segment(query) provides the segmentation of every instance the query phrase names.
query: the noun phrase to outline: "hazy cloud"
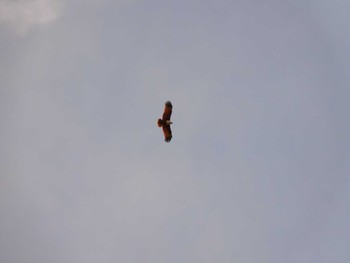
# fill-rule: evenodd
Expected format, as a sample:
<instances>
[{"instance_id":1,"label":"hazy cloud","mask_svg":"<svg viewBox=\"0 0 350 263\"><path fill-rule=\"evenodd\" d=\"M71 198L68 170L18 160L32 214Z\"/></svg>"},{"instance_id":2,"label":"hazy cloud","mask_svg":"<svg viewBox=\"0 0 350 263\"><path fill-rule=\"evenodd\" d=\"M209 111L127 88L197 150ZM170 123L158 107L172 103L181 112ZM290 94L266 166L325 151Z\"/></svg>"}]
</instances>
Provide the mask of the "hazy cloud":
<instances>
[{"instance_id":1,"label":"hazy cloud","mask_svg":"<svg viewBox=\"0 0 350 263\"><path fill-rule=\"evenodd\" d=\"M34 26L41 25L45 25L50 23L57 19L60 10L62 6L63 1L53 0L20 0L16 1L6 0L0 0L0 24L5 24L7 25L16 32L20 34L25 34L28 30Z\"/></svg>"}]
</instances>

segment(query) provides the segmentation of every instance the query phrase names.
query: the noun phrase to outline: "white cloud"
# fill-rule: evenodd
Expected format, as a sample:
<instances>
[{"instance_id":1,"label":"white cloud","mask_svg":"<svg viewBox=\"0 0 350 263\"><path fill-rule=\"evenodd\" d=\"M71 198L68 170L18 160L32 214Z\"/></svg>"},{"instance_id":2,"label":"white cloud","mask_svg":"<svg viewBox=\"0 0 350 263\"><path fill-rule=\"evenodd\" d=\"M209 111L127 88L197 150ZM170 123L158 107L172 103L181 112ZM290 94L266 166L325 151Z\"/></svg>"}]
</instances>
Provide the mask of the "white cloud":
<instances>
[{"instance_id":1,"label":"white cloud","mask_svg":"<svg viewBox=\"0 0 350 263\"><path fill-rule=\"evenodd\" d=\"M8 25L11 29L20 34L25 34L31 28L35 26L41 25L46 25L56 20L58 16L62 6L63 1L55 0L19 0L15 1L11 0L0 0L0 24L4 24Z\"/></svg>"}]
</instances>

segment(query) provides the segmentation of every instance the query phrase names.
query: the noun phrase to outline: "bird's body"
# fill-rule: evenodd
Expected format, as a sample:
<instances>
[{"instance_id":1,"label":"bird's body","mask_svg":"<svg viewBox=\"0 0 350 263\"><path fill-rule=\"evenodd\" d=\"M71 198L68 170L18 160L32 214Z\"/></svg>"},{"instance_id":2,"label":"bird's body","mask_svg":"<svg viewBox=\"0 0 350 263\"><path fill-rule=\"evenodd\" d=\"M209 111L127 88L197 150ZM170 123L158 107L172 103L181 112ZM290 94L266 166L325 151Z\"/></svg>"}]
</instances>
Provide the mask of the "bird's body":
<instances>
[{"instance_id":1,"label":"bird's body","mask_svg":"<svg viewBox=\"0 0 350 263\"><path fill-rule=\"evenodd\" d=\"M172 133L170 127L170 126L172 123L170 120L170 119L172 112L172 105L170 101L168 101L165 103L165 107L162 119L158 119L158 123L157 121L158 127L162 127L165 139L165 142L170 142L172 138Z\"/></svg>"},{"instance_id":2,"label":"bird's body","mask_svg":"<svg viewBox=\"0 0 350 263\"><path fill-rule=\"evenodd\" d=\"M173 124L172 122L168 120L167 121L161 120L163 119L158 119L158 126L161 127L164 125L168 125Z\"/></svg>"}]
</instances>

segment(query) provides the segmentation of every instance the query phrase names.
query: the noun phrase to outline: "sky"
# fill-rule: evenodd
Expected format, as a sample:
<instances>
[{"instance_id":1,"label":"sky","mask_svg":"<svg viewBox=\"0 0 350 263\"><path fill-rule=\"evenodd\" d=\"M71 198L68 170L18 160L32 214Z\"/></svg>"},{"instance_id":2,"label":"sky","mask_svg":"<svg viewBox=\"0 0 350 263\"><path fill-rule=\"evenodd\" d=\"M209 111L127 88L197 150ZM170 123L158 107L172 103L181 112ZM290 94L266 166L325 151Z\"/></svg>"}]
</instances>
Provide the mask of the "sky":
<instances>
[{"instance_id":1,"label":"sky","mask_svg":"<svg viewBox=\"0 0 350 263\"><path fill-rule=\"evenodd\" d=\"M350 20L348 13L350 2L345 0L260 1L256 0L179 0L175 1L111 0L0 0L0 261L8 263L73 263L114 262L137 263L175 262L296 263L322 262L350 263L350 139L349 101L350 97ZM162 131L155 125L168 99L173 103L172 125L173 139L169 144L164 142Z\"/></svg>"}]
</instances>

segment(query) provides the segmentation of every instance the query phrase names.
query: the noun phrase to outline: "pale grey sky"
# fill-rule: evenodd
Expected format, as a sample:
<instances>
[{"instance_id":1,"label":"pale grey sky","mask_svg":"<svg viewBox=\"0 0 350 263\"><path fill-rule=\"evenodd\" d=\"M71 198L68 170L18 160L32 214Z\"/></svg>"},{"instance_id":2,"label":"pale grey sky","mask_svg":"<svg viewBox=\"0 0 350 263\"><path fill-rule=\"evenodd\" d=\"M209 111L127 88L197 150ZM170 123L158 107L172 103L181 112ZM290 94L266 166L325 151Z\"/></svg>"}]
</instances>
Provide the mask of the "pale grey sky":
<instances>
[{"instance_id":1,"label":"pale grey sky","mask_svg":"<svg viewBox=\"0 0 350 263\"><path fill-rule=\"evenodd\" d=\"M128 263L183 262L291 263L328 262L346 263L350 261L350 139L349 103L350 97L350 34L349 1L276 1L241 0L229 1L158 1L126 0L116 1L0 0L0 261L8 263L31 262L67 263L124 262ZM173 102L173 141L167 145L155 121L161 116L166 99Z\"/></svg>"}]
</instances>

